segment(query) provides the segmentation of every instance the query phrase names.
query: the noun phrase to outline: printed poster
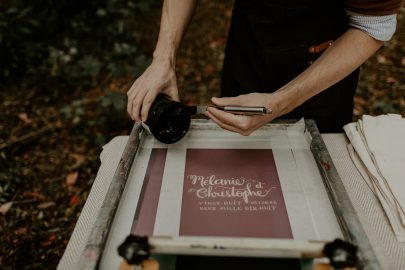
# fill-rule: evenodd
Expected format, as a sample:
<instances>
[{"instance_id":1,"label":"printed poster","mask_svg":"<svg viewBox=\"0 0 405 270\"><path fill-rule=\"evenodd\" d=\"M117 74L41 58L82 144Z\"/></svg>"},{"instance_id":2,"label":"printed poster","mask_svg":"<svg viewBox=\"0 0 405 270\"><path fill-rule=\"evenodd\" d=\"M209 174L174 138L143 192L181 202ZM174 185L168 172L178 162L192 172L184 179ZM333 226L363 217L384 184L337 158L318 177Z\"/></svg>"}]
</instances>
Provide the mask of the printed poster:
<instances>
[{"instance_id":1,"label":"printed poster","mask_svg":"<svg viewBox=\"0 0 405 270\"><path fill-rule=\"evenodd\" d=\"M179 236L214 236L247 237L292 238L292 234L281 187L272 151L271 149L188 149L186 159Z\"/></svg>"}]
</instances>

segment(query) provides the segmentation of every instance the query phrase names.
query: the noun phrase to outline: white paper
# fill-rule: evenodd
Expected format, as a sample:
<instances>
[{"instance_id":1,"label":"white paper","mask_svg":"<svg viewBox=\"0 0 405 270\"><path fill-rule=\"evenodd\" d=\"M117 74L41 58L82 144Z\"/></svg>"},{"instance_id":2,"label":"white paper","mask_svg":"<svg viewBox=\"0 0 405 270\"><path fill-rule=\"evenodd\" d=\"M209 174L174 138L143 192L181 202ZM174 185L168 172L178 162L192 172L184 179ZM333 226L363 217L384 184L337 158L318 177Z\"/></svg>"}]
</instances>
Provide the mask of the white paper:
<instances>
[{"instance_id":1,"label":"white paper","mask_svg":"<svg viewBox=\"0 0 405 270\"><path fill-rule=\"evenodd\" d=\"M405 242L405 141L405 120L399 115L390 114L375 117L366 115L356 123L351 123L345 126L344 129L350 141L349 152L355 165L358 167L363 177L380 201L395 233L398 241ZM350 151L352 146L355 151Z\"/></svg>"}]
</instances>

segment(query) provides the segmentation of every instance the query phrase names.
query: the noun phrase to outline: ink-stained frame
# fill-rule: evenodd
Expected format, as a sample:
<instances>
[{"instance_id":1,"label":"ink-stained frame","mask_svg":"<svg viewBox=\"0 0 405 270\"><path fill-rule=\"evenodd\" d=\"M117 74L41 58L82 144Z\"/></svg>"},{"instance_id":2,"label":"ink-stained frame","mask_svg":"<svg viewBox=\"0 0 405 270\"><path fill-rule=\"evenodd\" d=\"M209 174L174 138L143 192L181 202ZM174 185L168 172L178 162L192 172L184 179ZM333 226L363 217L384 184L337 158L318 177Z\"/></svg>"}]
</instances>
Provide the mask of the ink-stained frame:
<instances>
[{"instance_id":1,"label":"ink-stained frame","mask_svg":"<svg viewBox=\"0 0 405 270\"><path fill-rule=\"evenodd\" d=\"M345 239L359 247L359 255L361 262L360 269L381 269L380 265L363 228L342 182L339 176L320 133L319 132L314 121L309 119L305 121L306 130L309 132L311 140L310 147L312 153L317 164L327 191L331 203ZM79 269L97 269L118 205L128 177L129 172L146 135L141 125L135 124L132 130L116 171L90 235L86 243L85 248L78 266ZM221 128L208 120L201 119L192 121L191 129L196 130L220 130ZM286 130L294 124L295 120L286 120L282 121L276 121L267 125L273 129L282 130Z\"/></svg>"}]
</instances>

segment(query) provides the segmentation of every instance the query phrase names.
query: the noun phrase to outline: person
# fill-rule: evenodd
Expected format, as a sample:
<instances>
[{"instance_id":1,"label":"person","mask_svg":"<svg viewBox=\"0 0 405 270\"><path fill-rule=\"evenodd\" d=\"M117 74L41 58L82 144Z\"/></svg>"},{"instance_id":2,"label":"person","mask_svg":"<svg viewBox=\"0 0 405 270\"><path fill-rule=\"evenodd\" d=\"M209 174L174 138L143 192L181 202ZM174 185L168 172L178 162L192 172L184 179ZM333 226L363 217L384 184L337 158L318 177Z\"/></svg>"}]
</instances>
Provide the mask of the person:
<instances>
[{"instance_id":1,"label":"person","mask_svg":"<svg viewBox=\"0 0 405 270\"><path fill-rule=\"evenodd\" d=\"M276 118L287 118L298 119L302 117L314 119L321 132L342 132L342 126L352 121L353 106L353 97L357 86L360 65L376 52L384 42L390 40L396 28L397 13L402 5L401 0L334 0L328 1L313 0L235 0L228 37L222 74L221 98L212 97L212 102L219 106L263 106L272 110L272 114L256 116L246 116L232 114L210 107L205 114L223 128L246 136ZM197 0L164 0L159 36L151 65L146 70L133 84L127 93L128 97L127 110L132 119L136 121L146 121L150 107L157 94L161 92L165 93L175 100L179 100L179 96L175 71L176 55L182 38L195 10Z\"/></svg>"}]
</instances>

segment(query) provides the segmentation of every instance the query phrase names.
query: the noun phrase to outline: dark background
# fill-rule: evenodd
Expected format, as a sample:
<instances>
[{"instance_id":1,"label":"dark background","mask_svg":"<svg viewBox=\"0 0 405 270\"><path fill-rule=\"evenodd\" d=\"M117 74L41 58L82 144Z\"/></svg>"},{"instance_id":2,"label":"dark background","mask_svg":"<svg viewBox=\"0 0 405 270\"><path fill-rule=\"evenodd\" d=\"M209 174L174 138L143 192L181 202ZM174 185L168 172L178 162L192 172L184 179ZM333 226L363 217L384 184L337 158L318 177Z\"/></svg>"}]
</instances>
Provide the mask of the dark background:
<instances>
[{"instance_id":1,"label":"dark background","mask_svg":"<svg viewBox=\"0 0 405 270\"><path fill-rule=\"evenodd\" d=\"M132 124L126 113L126 90L148 65L157 38L161 9L161 0L90 0L84 1L18 0L0 1L0 244L0 269L54 269L62 255L96 175L99 165L99 155L104 144L117 135L128 134ZM182 100L187 104L206 104L211 96L218 95L226 35L231 15L232 1L200 0L196 13L180 50L177 65L178 82ZM405 8L400 11L397 31L393 39L384 45L382 49L363 65L361 78L355 99L354 119L364 114L400 113L405 116Z\"/></svg>"}]
</instances>

